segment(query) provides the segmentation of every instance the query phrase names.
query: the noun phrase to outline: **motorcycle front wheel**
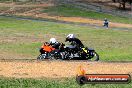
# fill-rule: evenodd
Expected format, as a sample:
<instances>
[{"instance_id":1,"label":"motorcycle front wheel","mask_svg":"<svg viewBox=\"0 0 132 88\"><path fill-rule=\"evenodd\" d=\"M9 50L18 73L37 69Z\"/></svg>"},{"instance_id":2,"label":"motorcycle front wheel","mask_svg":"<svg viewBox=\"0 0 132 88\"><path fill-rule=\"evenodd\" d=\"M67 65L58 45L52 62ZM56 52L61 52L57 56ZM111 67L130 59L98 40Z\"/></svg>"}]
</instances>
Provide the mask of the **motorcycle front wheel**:
<instances>
[{"instance_id":1,"label":"motorcycle front wheel","mask_svg":"<svg viewBox=\"0 0 132 88\"><path fill-rule=\"evenodd\" d=\"M91 59L94 61L99 61L99 54L98 56L97 52L94 51L93 54L94 55Z\"/></svg>"},{"instance_id":2,"label":"motorcycle front wheel","mask_svg":"<svg viewBox=\"0 0 132 88\"><path fill-rule=\"evenodd\" d=\"M41 60L45 59L46 56L42 55L44 54L40 54L37 58L37 60Z\"/></svg>"}]
</instances>

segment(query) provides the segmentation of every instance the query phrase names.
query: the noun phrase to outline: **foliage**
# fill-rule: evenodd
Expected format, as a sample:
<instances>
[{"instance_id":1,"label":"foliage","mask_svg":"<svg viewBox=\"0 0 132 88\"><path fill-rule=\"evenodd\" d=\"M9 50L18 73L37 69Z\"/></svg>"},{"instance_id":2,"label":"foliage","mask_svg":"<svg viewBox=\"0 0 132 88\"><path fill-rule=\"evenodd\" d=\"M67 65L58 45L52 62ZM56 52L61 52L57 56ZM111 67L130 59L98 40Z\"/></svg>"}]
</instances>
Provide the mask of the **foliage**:
<instances>
[{"instance_id":1,"label":"foliage","mask_svg":"<svg viewBox=\"0 0 132 88\"><path fill-rule=\"evenodd\" d=\"M120 7L122 4L123 8L124 10L126 6L125 7L126 3L127 3L131 4L132 2L132 0L113 0L111 1L120 3Z\"/></svg>"}]
</instances>

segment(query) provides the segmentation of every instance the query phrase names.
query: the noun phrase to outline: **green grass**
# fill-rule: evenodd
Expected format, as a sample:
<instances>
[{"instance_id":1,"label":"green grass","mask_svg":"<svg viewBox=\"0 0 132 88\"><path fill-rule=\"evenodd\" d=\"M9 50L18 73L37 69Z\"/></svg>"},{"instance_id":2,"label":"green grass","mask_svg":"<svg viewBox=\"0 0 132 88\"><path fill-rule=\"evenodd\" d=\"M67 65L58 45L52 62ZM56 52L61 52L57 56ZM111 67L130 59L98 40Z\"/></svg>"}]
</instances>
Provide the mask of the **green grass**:
<instances>
[{"instance_id":1,"label":"green grass","mask_svg":"<svg viewBox=\"0 0 132 88\"><path fill-rule=\"evenodd\" d=\"M0 88L130 88L132 87L132 83L128 84L96 84L94 85L90 84L86 84L82 86L78 85L75 80L75 78L71 78L65 79L67 78L63 79L28 79L18 78L20 79L14 78L0 78Z\"/></svg>"},{"instance_id":2,"label":"green grass","mask_svg":"<svg viewBox=\"0 0 132 88\"><path fill-rule=\"evenodd\" d=\"M105 61L132 61L132 31L130 30L126 31L122 30L118 30L108 29L109 30L103 29L95 28L87 26L80 26L67 24L63 24L52 22L42 22L26 20L20 20L8 18L0 17L0 52L3 52L16 55L23 55L28 56L27 59L31 58L31 57L35 59L38 55L39 53L38 49L44 41L49 41L50 38L53 37L57 38L58 41L64 42L67 34L72 33L76 34L80 40L84 43L84 45L95 49L100 56L100 60ZM17 59L21 59L24 57L21 57Z\"/></svg>"},{"instance_id":3,"label":"green grass","mask_svg":"<svg viewBox=\"0 0 132 88\"><path fill-rule=\"evenodd\" d=\"M104 20L104 18L108 18L110 21L114 22L125 23L132 24L132 19L129 18L116 16L108 14L102 13L91 11L87 11L77 8L74 7L70 5L59 5L61 6L51 7L50 7L46 9L44 8L45 9L41 12L45 12L50 14L51 15L67 16L72 17L72 16L75 17L84 17L96 19Z\"/></svg>"}]
</instances>

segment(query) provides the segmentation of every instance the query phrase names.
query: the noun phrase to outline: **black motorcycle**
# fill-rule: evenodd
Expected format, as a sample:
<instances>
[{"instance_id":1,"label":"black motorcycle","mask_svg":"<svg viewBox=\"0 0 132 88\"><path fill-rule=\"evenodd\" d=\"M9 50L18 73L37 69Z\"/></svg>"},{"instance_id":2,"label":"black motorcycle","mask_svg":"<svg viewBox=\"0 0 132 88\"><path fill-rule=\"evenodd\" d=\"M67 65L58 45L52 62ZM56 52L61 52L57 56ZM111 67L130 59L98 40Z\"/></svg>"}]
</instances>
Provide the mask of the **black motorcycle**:
<instances>
[{"instance_id":1,"label":"black motorcycle","mask_svg":"<svg viewBox=\"0 0 132 88\"><path fill-rule=\"evenodd\" d=\"M94 49L85 47L86 48L81 48L81 53L80 51L81 58L87 59L90 60L88 59L92 60L97 61L99 60L99 56L95 50Z\"/></svg>"},{"instance_id":2,"label":"black motorcycle","mask_svg":"<svg viewBox=\"0 0 132 88\"><path fill-rule=\"evenodd\" d=\"M80 60L91 60L98 61L99 60L99 56L95 51L94 49L85 47L81 48L83 47L79 47L70 45L69 46L65 46L65 59L72 60L70 59L78 58Z\"/></svg>"}]
</instances>

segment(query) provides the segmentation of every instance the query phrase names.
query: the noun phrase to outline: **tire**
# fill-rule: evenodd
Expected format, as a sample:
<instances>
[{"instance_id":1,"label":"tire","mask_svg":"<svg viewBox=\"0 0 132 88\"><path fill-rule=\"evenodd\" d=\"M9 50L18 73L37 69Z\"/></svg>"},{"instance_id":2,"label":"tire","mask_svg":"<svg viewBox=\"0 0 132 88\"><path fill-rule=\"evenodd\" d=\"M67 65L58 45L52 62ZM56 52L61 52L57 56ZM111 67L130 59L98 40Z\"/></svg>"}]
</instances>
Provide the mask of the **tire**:
<instances>
[{"instance_id":1,"label":"tire","mask_svg":"<svg viewBox=\"0 0 132 88\"><path fill-rule=\"evenodd\" d=\"M40 54L37 58L37 60L42 60L46 58L46 55L42 54Z\"/></svg>"},{"instance_id":2,"label":"tire","mask_svg":"<svg viewBox=\"0 0 132 88\"><path fill-rule=\"evenodd\" d=\"M60 52L55 55L55 59L57 59L64 60L65 58L64 52Z\"/></svg>"},{"instance_id":3,"label":"tire","mask_svg":"<svg viewBox=\"0 0 132 88\"><path fill-rule=\"evenodd\" d=\"M41 60L42 59L42 55L40 54L37 58L37 60Z\"/></svg>"},{"instance_id":4,"label":"tire","mask_svg":"<svg viewBox=\"0 0 132 88\"><path fill-rule=\"evenodd\" d=\"M53 53L52 57L57 60L57 58L58 60L60 56L58 52L54 52L54 55Z\"/></svg>"},{"instance_id":5,"label":"tire","mask_svg":"<svg viewBox=\"0 0 132 88\"><path fill-rule=\"evenodd\" d=\"M87 80L82 74L81 76L77 76L76 78L76 82L80 85L84 85L87 81Z\"/></svg>"},{"instance_id":6,"label":"tire","mask_svg":"<svg viewBox=\"0 0 132 88\"><path fill-rule=\"evenodd\" d=\"M93 52L94 55L92 59L95 61L99 61L99 55L95 52Z\"/></svg>"}]
</instances>

